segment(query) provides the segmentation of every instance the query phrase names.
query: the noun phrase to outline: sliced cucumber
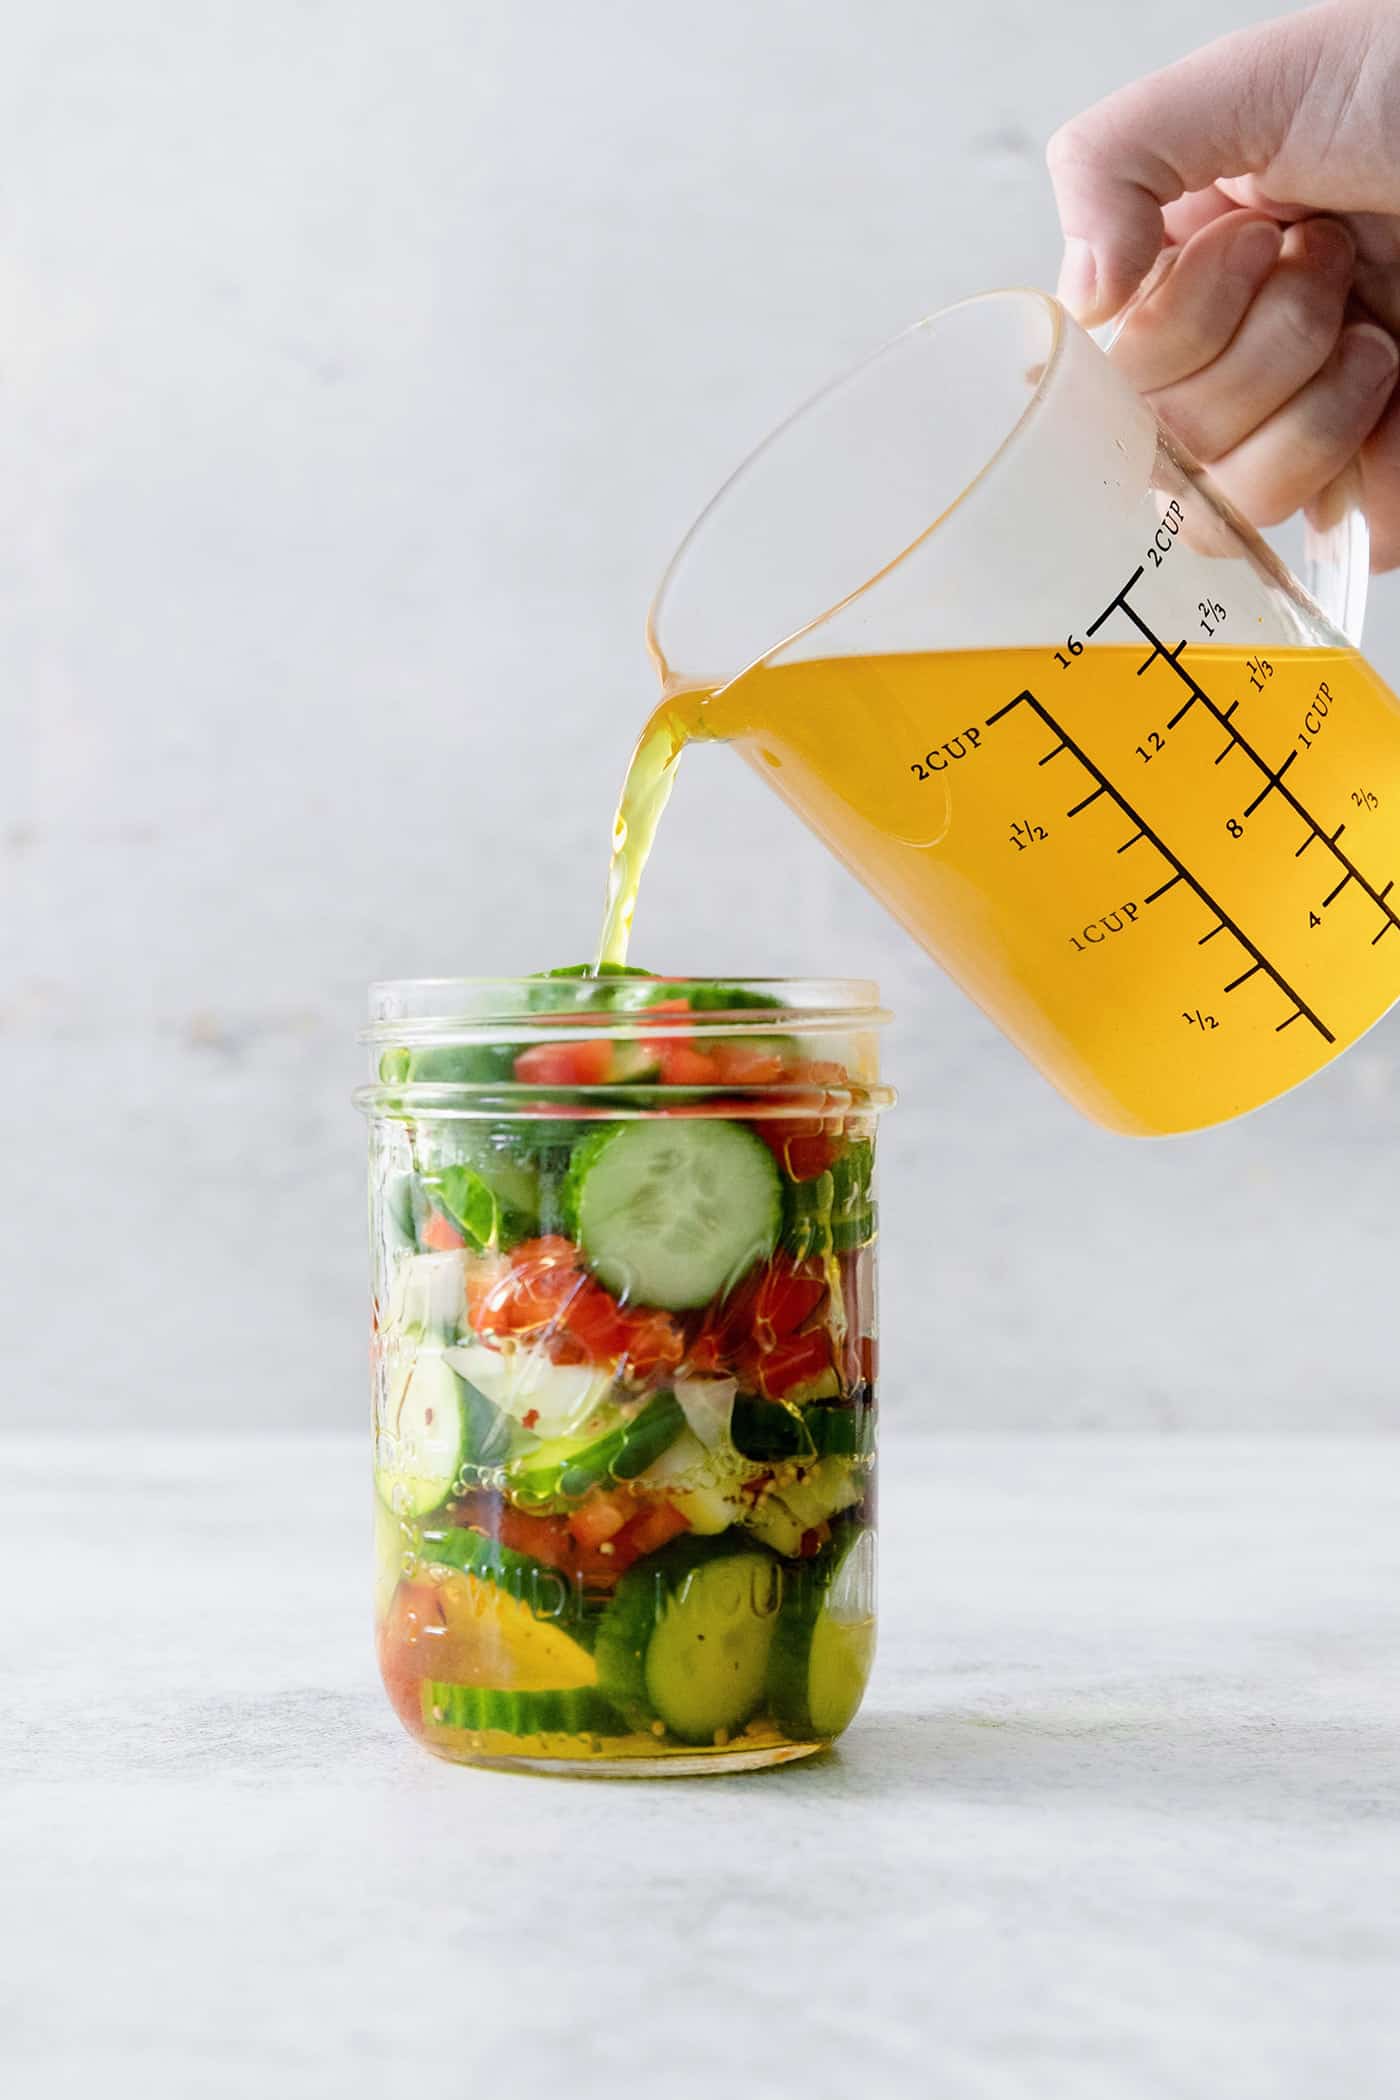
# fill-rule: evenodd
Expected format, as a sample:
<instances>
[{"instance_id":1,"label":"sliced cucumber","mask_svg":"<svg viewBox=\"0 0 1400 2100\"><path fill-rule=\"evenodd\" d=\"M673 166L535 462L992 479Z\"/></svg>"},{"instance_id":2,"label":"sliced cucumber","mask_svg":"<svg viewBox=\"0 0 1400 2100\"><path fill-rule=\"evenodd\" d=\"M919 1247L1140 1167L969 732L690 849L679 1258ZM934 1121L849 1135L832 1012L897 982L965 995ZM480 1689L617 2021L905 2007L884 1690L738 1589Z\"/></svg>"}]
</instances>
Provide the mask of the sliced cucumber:
<instances>
[{"instance_id":1,"label":"sliced cucumber","mask_svg":"<svg viewBox=\"0 0 1400 2100\"><path fill-rule=\"evenodd\" d=\"M416 1174L410 1171L396 1171L386 1177L383 1192L383 1213L389 1250L395 1254L416 1252L420 1244L420 1230L431 1210L427 1196Z\"/></svg>"},{"instance_id":2,"label":"sliced cucumber","mask_svg":"<svg viewBox=\"0 0 1400 2100\"><path fill-rule=\"evenodd\" d=\"M498 1349L479 1342L466 1342L444 1351L446 1361L505 1413L522 1423L528 1418L530 1427L543 1437L573 1435L610 1399L613 1381L608 1370L593 1365L556 1365L541 1350L522 1344L508 1344Z\"/></svg>"},{"instance_id":3,"label":"sliced cucumber","mask_svg":"<svg viewBox=\"0 0 1400 2100\"><path fill-rule=\"evenodd\" d=\"M514 1691L425 1680L421 1690L423 1719L426 1725L480 1733L493 1732L518 1737L562 1734L588 1736L622 1733L622 1723L614 1708L599 1692L587 1687L570 1689Z\"/></svg>"},{"instance_id":4,"label":"sliced cucumber","mask_svg":"<svg viewBox=\"0 0 1400 2100\"><path fill-rule=\"evenodd\" d=\"M768 1555L729 1541L685 1539L627 1572L600 1624L595 1648L600 1688L638 1728L654 1728L657 1722L683 1741L699 1744L722 1740L743 1726L762 1702L781 1589L781 1573Z\"/></svg>"},{"instance_id":5,"label":"sliced cucumber","mask_svg":"<svg viewBox=\"0 0 1400 2100\"><path fill-rule=\"evenodd\" d=\"M387 1048L380 1056L379 1077L386 1086L406 1083L439 1085L488 1083L512 1078L515 1046L500 1044L457 1044L410 1048L402 1046Z\"/></svg>"},{"instance_id":6,"label":"sliced cucumber","mask_svg":"<svg viewBox=\"0 0 1400 2100\"><path fill-rule=\"evenodd\" d=\"M858 1399L853 1405L841 1407L814 1405L799 1407L742 1393L735 1398L729 1429L735 1448L747 1458L771 1464L820 1457L868 1458L874 1451L874 1411L868 1400Z\"/></svg>"},{"instance_id":7,"label":"sliced cucumber","mask_svg":"<svg viewBox=\"0 0 1400 2100\"><path fill-rule=\"evenodd\" d=\"M440 1523L420 1529L417 1545L419 1559L431 1566L445 1567L469 1574L522 1604L535 1619L560 1626L585 1647L593 1629L581 1591L561 1569L502 1545L500 1541L474 1528Z\"/></svg>"},{"instance_id":8,"label":"sliced cucumber","mask_svg":"<svg viewBox=\"0 0 1400 2100\"><path fill-rule=\"evenodd\" d=\"M776 1552L786 1557L799 1555L805 1535L861 1500L868 1484L868 1466L852 1460L826 1457L799 1469L794 1480L774 1483L743 1516L746 1529Z\"/></svg>"},{"instance_id":9,"label":"sliced cucumber","mask_svg":"<svg viewBox=\"0 0 1400 2100\"><path fill-rule=\"evenodd\" d=\"M771 1255L781 1226L781 1184L773 1154L749 1129L722 1119L629 1122L596 1132L577 1148L565 1190L565 1214L590 1266L607 1288L624 1300L675 1310L699 1307L738 1282L755 1263Z\"/></svg>"},{"instance_id":10,"label":"sliced cucumber","mask_svg":"<svg viewBox=\"0 0 1400 2100\"><path fill-rule=\"evenodd\" d=\"M852 1526L823 1558L787 1575L784 1599L773 1641L769 1675L769 1693L774 1717L787 1735L796 1739L836 1737L850 1724L860 1704L870 1672L875 1646L876 1565L874 1532Z\"/></svg>"},{"instance_id":11,"label":"sliced cucumber","mask_svg":"<svg viewBox=\"0 0 1400 2100\"><path fill-rule=\"evenodd\" d=\"M634 1479L651 1465L685 1428L685 1416L673 1392L665 1390L654 1393L637 1412L624 1416L619 1409L610 1410L612 1418L602 1429L581 1436L548 1439L516 1460L507 1473L506 1486L513 1499L531 1505L576 1501L598 1486Z\"/></svg>"},{"instance_id":12,"label":"sliced cucumber","mask_svg":"<svg viewBox=\"0 0 1400 2100\"><path fill-rule=\"evenodd\" d=\"M868 1139L849 1140L829 1170L806 1181L785 1181L782 1245L797 1258L847 1252L870 1243L876 1235L876 1209L872 1195L873 1147Z\"/></svg>"},{"instance_id":13,"label":"sliced cucumber","mask_svg":"<svg viewBox=\"0 0 1400 2100\"><path fill-rule=\"evenodd\" d=\"M440 1354L425 1350L412 1357L390 1398L376 1442L376 1481L386 1506L399 1517L422 1517L441 1507L469 1472L503 1464L511 1449L511 1425L488 1400L454 1372Z\"/></svg>"}]
</instances>

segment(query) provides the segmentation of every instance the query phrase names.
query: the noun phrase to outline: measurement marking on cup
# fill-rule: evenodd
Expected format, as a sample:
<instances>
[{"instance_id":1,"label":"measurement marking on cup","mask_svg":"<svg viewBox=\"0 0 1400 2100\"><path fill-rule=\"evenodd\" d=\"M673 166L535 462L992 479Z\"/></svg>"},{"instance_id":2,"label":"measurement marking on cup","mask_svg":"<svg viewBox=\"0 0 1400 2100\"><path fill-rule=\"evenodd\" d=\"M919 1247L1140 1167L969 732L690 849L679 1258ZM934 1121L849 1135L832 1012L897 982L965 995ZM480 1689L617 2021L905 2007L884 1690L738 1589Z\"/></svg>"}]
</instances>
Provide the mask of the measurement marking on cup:
<instances>
[{"instance_id":1,"label":"measurement marking on cup","mask_svg":"<svg viewBox=\"0 0 1400 2100\"><path fill-rule=\"evenodd\" d=\"M1028 687L987 718L988 728L996 725L1021 705L1027 706L1057 742L1056 749L1067 749L1096 785L1095 791L1068 814L1073 816L1106 793L1129 823L1148 841L1219 923L1212 931L1228 930L1255 965L1246 975L1264 972L1295 1009L1306 1018L1328 1044L1337 1039L1289 983L1096 764ZM1139 568L1133 581L1143 572Z\"/></svg>"},{"instance_id":2,"label":"measurement marking on cup","mask_svg":"<svg viewBox=\"0 0 1400 2100\"><path fill-rule=\"evenodd\" d=\"M1276 789L1309 829L1309 836L1294 853L1298 858L1315 837L1322 840L1344 871L1344 881L1355 881L1373 904L1385 914L1388 924L1400 924L1400 919L1384 895L1373 887L1338 843L1346 827L1344 822L1329 837L1309 810L1281 780L1291 760L1274 770L1230 719L1239 703L1233 701L1228 709L1221 709L1180 660L1180 653L1168 649L1129 602L1129 594L1144 572L1139 567L1086 631L1092 637L1115 611L1121 611L1192 692L1193 700L1199 700L1267 779L1266 794Z\"/></svg>"}]
</instances>

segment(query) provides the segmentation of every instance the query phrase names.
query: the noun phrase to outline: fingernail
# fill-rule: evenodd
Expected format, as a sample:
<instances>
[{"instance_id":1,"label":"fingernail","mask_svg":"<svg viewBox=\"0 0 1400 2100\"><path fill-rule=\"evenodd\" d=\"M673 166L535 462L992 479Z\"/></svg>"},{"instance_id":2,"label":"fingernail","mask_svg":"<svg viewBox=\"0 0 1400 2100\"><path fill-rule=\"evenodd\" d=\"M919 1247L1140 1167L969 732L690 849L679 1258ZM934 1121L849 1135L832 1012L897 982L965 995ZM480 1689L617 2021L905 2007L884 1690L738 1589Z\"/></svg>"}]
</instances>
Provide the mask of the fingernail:
<instances>
[{"instance_id":1,"label":"fingernail","mask_svg":"<svg viewBox=\"0 0 1400 2100\"><path fill-rule=\"evenodd\" d=\"M1300 236L1307 262L1320 269L1339 272L1351 269L1355 254L1354 244L1345 229L1334 221L1320 219L1303 223Z\"/></svg>"},{"instance_id":2,"label":"fingernail","mask_svg":"<svg viewBox=\"0 0 1400 2100\"><path fill-rule=\"evenodd\" d=\"M1345 329L1340 342L1341 362L1347 379L1361 391L1376 391L1393 381L1400 366L1400 349L1385 330L1373 323L1357 323Z\"/></svg>"},{"instance_id":3,"label":"fingernail","mask_svg":"<svg viewBox=\"0 0 1400 2100\"><path fill-rule=\"evenodd\" d=\"M1253 279L1264 277L1277 260L1282 243L1282 231L1276 224L1263 220L1254 220L1241 227L1230 240L1226 253L1227 264L1238 275Z\"/></svg>"},{"instance_id":4,"label":"fingernail","mask_svg":"<svg viewBox=\"0 0 1400 2100\"><path fill-rule=\"evenodd\" d=\"M1097 291L1097 269L1093 250L1089 243L1077 237L1069 237L1066 242L1057 288L1058 299L1078 318L1082 319L1093 312Z\"/></svg>"}]
</instances>

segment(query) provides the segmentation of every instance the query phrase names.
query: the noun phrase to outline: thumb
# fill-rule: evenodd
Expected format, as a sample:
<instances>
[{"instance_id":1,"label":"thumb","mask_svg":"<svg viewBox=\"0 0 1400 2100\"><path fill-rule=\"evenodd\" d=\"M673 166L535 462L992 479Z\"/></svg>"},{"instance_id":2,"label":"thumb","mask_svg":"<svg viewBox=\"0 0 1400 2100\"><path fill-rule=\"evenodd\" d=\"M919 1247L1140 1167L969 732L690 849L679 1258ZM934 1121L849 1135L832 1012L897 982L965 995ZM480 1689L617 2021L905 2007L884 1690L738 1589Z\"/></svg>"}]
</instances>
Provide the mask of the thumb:
<instances>
[{"instance_id":1,"label":"thumb","mask_svg":"<svg viewBox=\"0 0 1400 2100\"><path fill-rule=\"evenodd\" d=\"M1050 141L1047 158L1066 244L1059 296L1087 326L1107 319L1121 308L1152 266L1164 242L1163 206L1188 192L1203 191L1220 179L1264 172L1281 149L1315 70L1320 25L1311 22L1311 55L1297 32L1309 19L1296 17L1226 36L1168 68L1109 96L1061 128Z\"/></svg>"}]
</instances>

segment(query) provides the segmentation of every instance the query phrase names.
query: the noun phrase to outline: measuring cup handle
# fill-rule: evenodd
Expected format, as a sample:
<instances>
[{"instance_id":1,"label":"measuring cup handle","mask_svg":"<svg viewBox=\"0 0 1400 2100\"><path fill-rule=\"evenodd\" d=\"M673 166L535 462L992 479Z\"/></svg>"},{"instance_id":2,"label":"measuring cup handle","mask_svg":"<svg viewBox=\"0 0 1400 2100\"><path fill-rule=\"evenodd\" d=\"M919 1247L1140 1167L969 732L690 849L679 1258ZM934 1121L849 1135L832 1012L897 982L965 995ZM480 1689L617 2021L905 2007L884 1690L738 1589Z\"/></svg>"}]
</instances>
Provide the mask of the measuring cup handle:
<instances>
[{"instance_id":1,"label":"measuring cup handle","mask_svg":"<svg viewBox=\"0 0 1400 2100\"><path fill-rule=\"evenodd\" d=\"M1370 567L1370 535L1363 505L1363 488L1359 462L1354 458L1317 498L1305 520L1301 582L1328 619L1353 647L1360 647L1366 609ZM1108 354L1127 317L1127 310L1089 332L1101 350Z\"/></svg>"},{"instance_id":2,"label":"measuring cup handle","mask_svg":"<svg viewBox=\"0 0 1400 2100\"><path fill-rule=\"evenodd\" d=\"M1360 646L1366 608L1370 565L1370 533L1363 506L1362 478L1359 463L1354 459L1317 498L1305 523L1302 583L1332 623L1355 648Z\"/></svg>"}]
</instances>

